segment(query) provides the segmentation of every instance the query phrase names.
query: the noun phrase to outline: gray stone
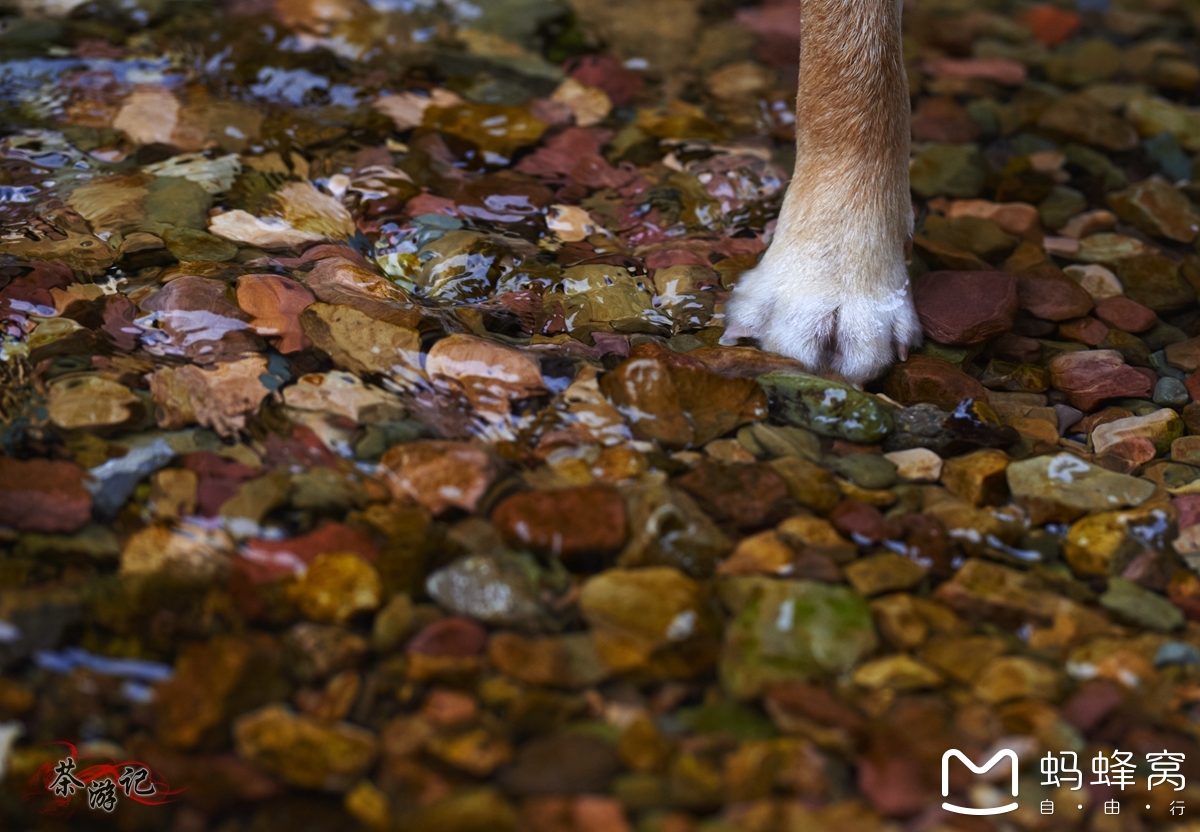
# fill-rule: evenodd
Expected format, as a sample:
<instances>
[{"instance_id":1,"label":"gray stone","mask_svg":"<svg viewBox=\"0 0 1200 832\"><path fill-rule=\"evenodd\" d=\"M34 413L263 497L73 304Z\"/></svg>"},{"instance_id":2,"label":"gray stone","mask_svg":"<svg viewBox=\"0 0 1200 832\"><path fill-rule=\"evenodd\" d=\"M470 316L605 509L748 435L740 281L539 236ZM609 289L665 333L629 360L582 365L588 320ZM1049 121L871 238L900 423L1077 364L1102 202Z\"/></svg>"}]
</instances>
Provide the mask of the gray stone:
<instances>
[{"instance_id":1,"label":"gray stone","mask_svg":"<svg viewBox=\"0 0 1200 832\"><path fill-rule=\"evenodd\" d=\"M1160 378L1154 389L1152 398L1155 403L1167 407L1180 407L1186 405L1190 398L1187 390L1183 382L1176 378L1168 376Z\"/></svg>"},{"instance_id":2,"label":"gray stone","mask_svg":"<svg viewBox=\"0 0 1200 832\"><path fill-rule=\"evenodd\" d=\"M94 515L106 521L116 514L132 494L138 483L145 477L166 466L175 457L175 452L165 439L157 438L149 444L134 447L121 457L111 459L89 470L92 480L84 482L85 487L92 494Z\"/></svg>"},{"instance_id":3,"label":"gray stone","mask_svg":"<svg viewBox=\"0 0 1200 832\"><path fill-rule=\"evenodd\" d=\"M881 456L873 454L856 454L839 459L835 467L835 472L860 487L870 489L886 489L895 483L897 468L895 464Z\"/></svg>"},{"instance_id":4,"label":"gray stone","mask_svg":"<svg viewBox=\"0 0 1200 832\"><path fill-rule=\"evenodd\" d=\"M1161 646L1154 657L1154 665L1159 668L1168 665L1200 665L1200 649L1189 643L1177 641L1168 641Z\"/></svg>"},{"instance_id":5,"label":"gray stone","mask_svg":"<svg viewBox=\"0 0 1200 832\"><path fill-rule=\"evenodd\" d=\"M537 596L537 566L532 560L514 555L473 554L465 556L430 575L426 582L426 591L441 606L454 614L471 617L488 624L499 626L530 625L542 615Z\"/></svg>"}]
</instances>

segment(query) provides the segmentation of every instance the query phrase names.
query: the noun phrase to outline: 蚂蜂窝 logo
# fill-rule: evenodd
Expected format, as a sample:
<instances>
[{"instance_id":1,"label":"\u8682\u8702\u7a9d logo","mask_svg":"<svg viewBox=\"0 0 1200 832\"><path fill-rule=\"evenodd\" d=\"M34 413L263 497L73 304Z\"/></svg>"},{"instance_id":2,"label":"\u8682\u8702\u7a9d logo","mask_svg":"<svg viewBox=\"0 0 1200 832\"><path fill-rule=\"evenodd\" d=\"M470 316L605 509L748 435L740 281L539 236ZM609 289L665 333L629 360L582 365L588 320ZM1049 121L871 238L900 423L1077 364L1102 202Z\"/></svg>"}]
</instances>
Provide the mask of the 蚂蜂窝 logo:
<instances>
[{"instance_id":1,"label":"\u8682\u8702\u7a9d logo","mask_svg":"<svg viewBox=\"0 0 1200 832\"><path fill-rule=\"evenodd\" d=\"M1011 762L1011 787L1013 799L1018 796L1018 759L1015 751L1008 749L999 750L988 762L981 766L977 766L958 749L949 749L943 754L941 766L942 797L949 797L949 762L951 757L958 757L974 774L982 774L990 770L1003 758L1009 758ZM1016 800L1003 806L988 808L963 807L944 801L941 807L947 811L969 815L994 815L1015 811L1018 807Z\"/></svg>"}]
</instances>

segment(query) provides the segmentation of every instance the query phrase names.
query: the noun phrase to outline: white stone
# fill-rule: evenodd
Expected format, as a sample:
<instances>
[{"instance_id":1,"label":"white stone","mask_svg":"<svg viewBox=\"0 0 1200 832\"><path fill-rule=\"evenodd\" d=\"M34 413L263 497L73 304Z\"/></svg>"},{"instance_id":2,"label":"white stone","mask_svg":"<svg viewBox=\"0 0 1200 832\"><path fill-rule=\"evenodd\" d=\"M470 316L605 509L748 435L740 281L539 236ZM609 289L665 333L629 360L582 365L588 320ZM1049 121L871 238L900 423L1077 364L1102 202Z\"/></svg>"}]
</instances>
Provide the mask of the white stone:
<instances>
[{"instance_id":1,"label":"white stone","mask_svg":"<svg viewBox=\"0 0 1200 832\"><path fill-rule=\"evenodd\" d=\"M1156 447L1157 453L1165 453L1172 440L1182 434L1182 423L1177 412L1168 407L1143 416L1133 416L1098 425L1092 432L1091 436L1094 453L1099 454L1104 452L1121 441L1140 437L1149 439Z\"/></svg>"},{"instance_id":2,"label":"white stone","mask_svg":"<svg viewBox=\"0 0 1200 832\"><path fill-rule=\"evenodd\" d=\"M1064 268L1064 273L1076 282L1096 301L1111 297L1116 297L1124 295L1123 286L1113 272L1103 266L1095 264L1087 265L1071 265Z\"/></svg>"},{"instance_id":3,"label":"white stone","mask_svg":"<svg viewBox=\"0 0 1200 832\"><path fill-rule=\"evenodd\" d=\"M892 462L897 468L897 475L904 480L915 482L936 483L940 478L944 461L933 451L923 448L914 448L906 450L893 452L885 454L884 458Z\"/></svg>"}]
</instances>

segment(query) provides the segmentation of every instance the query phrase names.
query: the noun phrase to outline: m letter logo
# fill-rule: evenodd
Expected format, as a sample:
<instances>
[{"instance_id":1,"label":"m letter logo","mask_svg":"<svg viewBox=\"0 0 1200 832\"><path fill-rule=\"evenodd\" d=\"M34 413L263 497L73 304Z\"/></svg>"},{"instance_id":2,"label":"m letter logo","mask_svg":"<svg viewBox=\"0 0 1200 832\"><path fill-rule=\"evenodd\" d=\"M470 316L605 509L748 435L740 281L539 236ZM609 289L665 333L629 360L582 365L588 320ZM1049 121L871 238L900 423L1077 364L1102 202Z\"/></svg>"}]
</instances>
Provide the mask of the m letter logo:
<instances>
[{"instance_id":1,"label":"m letter logo","mask_svg":"<svg viewBox=\"0 0 1200 832\"><path fill-rule=\"evenodd\" d=\"M983 766L977 766L957 749L949 749L943 754L941 768L942 795L947 798L949 791L949 761L951 757L958 757L974 774L982 774L990 770L1003 758L1008 757L1011 762L1011 788L1014 799L1018 796L1018 760L1015 751L1008 749L1000 750ZM968 808L945 802L941 806L946 811L969 815L994 815L1014 811L1019 807L1015 799L1013 803L993 808Z\"/></svg>"}]
</instances>

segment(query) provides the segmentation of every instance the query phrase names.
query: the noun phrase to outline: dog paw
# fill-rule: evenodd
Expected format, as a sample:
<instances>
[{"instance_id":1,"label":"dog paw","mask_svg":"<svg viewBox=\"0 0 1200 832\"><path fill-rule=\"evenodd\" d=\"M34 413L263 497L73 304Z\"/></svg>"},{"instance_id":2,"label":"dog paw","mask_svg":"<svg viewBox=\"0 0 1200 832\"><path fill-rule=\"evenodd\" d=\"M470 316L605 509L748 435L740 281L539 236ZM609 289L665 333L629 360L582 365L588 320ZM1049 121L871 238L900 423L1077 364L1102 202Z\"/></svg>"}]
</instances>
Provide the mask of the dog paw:
<instances>
[{"instance_id":1,"label":"dog paw","mask_svg":"<svg viewBox=\"0 0 1200 832\"><path fill-rule=\"evenodd\" d=\"M815 259L769 257L739 279L727 307L727 338L740 335L754 337L763 348L798 360L815 373L835 371L857 386L881 374L897 359L905 360L909 347L921 344L921 328L913 306L911 289L903 264L893 264L872 274L847 274L841 266L830 268Z\"/></svg>"}]
</instances>

